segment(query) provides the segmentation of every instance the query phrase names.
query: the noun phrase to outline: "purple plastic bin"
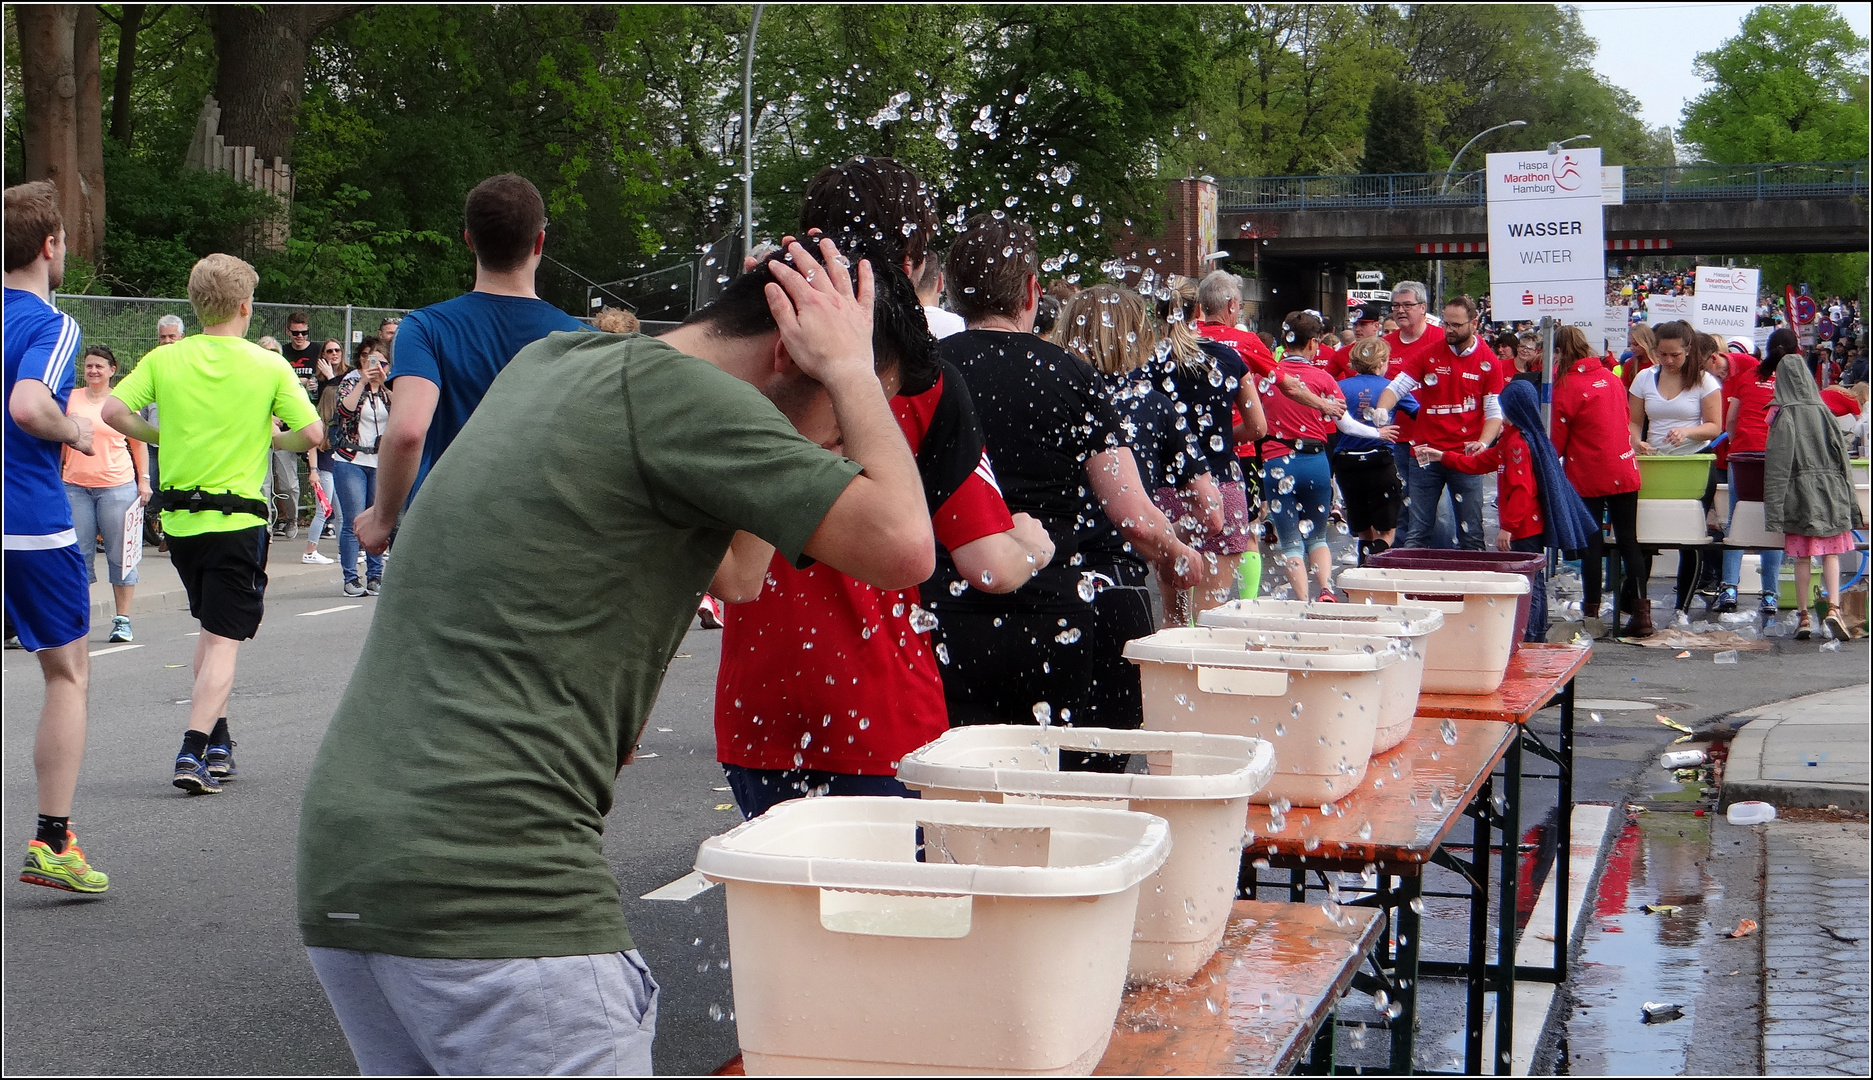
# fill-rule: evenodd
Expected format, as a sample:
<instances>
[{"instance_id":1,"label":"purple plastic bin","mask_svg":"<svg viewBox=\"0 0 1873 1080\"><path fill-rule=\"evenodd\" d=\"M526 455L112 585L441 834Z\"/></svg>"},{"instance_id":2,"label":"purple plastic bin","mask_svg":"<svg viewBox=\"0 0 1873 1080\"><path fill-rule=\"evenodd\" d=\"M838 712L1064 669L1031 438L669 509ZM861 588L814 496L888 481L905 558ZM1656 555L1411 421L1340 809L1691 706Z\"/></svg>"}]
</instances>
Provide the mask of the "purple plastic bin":
<instances>
[{"instance_id":1,"label":"purple plastic bin","mask_svg":"<svg viewBox=\"0 0 1873 1080\"><path fill-rule=\"evenodd\" d=\"M1519 597L1513 648L1518 649L1527 631L1533 590L1546 587L1542 575L1547 559L1546 555L1537 553L1411 548L1393 548L1370 557L1368 565L1379 568L1454 571L1483 571L1522 574L1530 581L1530 592Z\"/></svg>"},{"instance_id":2,"label":"purple plastic bin","mask_svg":"<svg viewBox=\"0 0 1873 1080\"><path fill-rule=\"evenodd\" d=\"M1729 456L1729 464L1734 473L1733 497L1742 502L1764 502L1764 495L1766 454L1762 452L1732 452Z\"/></svg>"}]
</instances>

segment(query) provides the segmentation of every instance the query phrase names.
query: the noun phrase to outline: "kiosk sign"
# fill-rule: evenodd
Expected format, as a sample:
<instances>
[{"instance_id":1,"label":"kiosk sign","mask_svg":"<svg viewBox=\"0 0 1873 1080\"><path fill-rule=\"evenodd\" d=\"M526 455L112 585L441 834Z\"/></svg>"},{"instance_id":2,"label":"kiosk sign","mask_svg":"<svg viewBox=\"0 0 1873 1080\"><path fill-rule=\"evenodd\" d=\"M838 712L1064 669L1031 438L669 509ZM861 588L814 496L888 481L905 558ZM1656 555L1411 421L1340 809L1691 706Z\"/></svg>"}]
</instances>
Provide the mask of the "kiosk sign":
<instances>
[{"instance_id":1,"label":"kiosk sign","mask_svg":"<svg viewBox=\"0 0 1873 1080\"><path fill-rule=\"evenodd\" d=\"M1499 321L1536 320L1548 315L1597 335L1605 311L1605 250L1600 149L1566 150L1552 157L1542 152L1490 154L1487 160L1487 205L1493 317Z\"/></svg>"}]
</instances>

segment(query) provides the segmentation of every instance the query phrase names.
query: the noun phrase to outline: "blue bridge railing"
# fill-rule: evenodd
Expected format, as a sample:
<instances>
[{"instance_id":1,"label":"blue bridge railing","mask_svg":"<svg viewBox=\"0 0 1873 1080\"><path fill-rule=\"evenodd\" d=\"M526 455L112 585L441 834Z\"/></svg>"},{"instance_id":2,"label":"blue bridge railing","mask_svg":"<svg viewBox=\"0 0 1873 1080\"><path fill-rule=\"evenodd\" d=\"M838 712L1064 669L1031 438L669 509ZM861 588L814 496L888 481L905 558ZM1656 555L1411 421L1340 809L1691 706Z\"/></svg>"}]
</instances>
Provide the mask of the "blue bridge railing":
<instances>
[{"instance_id":1,"label":"blue bridge railing","mask_svg":"<svg viewBox=\"0 0 1873 1080\"><path fill-rule=\"evenodd\" d=\"M1443 173L1231 178L1217 180L1220 211L1446 207L1482 206L1485 202L1484 172L1480 170L1447 176ZM1624 171L1624 201L1628 203L1704 200L1782 199L1868 195L1869 177L1865 161L1726 165L1625 166Z\"/></svg>"}]
</instances>

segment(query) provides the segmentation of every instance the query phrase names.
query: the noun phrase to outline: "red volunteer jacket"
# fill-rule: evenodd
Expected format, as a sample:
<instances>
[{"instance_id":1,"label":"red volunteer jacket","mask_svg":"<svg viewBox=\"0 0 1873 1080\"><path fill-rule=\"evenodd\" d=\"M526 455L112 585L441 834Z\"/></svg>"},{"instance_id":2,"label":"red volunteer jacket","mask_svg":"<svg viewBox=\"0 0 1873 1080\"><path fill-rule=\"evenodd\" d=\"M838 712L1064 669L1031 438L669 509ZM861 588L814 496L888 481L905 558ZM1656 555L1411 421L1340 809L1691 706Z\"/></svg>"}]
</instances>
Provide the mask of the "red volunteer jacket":
<instances>
[{"instance_id":1,"label":"red volunteer jacket","mask_svg":"<svg viewBox=\"0 0 1873 1080\"><path fill-rule=\"evenodd\" d=\"M1528 444L1517 429L1505 423L1501 436L1493 446L1475 455L1446 451L1442 460L1444 465L1462 473L1479 474L1500 470L1497 492L1498 515L1502 527L1518 540L1538 536L1544 531L1539 493Z\"/></svg>"},{"instance_id":2,"label":"red volunteer jacket","mask_svg":"<svg viewBox=\"0 0 1873 1080\"><path fill-rule=\"evenodd\" d=\"M1640 488L1640 475L1630 438L1627 388L1593 356L1578 361L1559 378L1553 390L1551 440L1577 493L1586 498L1636 491Z\"/></svg>"}]
</instances>

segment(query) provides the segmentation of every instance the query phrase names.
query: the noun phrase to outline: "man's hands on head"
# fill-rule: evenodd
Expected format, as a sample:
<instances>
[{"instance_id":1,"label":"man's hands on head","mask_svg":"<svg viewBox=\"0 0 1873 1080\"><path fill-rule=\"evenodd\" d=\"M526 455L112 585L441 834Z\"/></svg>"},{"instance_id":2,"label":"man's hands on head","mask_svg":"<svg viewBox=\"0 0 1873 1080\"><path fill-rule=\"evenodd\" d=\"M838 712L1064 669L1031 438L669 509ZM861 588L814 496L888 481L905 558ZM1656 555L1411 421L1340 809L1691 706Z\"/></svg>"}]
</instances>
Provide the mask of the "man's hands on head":
<instances>
[{"instance_id":1,"label":"man's hands on head","mask_svg":"<svg viewBox=\"0 0 1873 1080\"><path fill-rule=\"evenodd\" d=\"M819 260L796 240L786 246L793 265L775 259L767 264L776 282L764 288L785 351L802 372L823 385L834 395L864 379L877 386L872 347L874 283L871 265L863 259L858 263L856 289L846 261L830 238L819 241Z\"/></svg>"}]
</instances>

